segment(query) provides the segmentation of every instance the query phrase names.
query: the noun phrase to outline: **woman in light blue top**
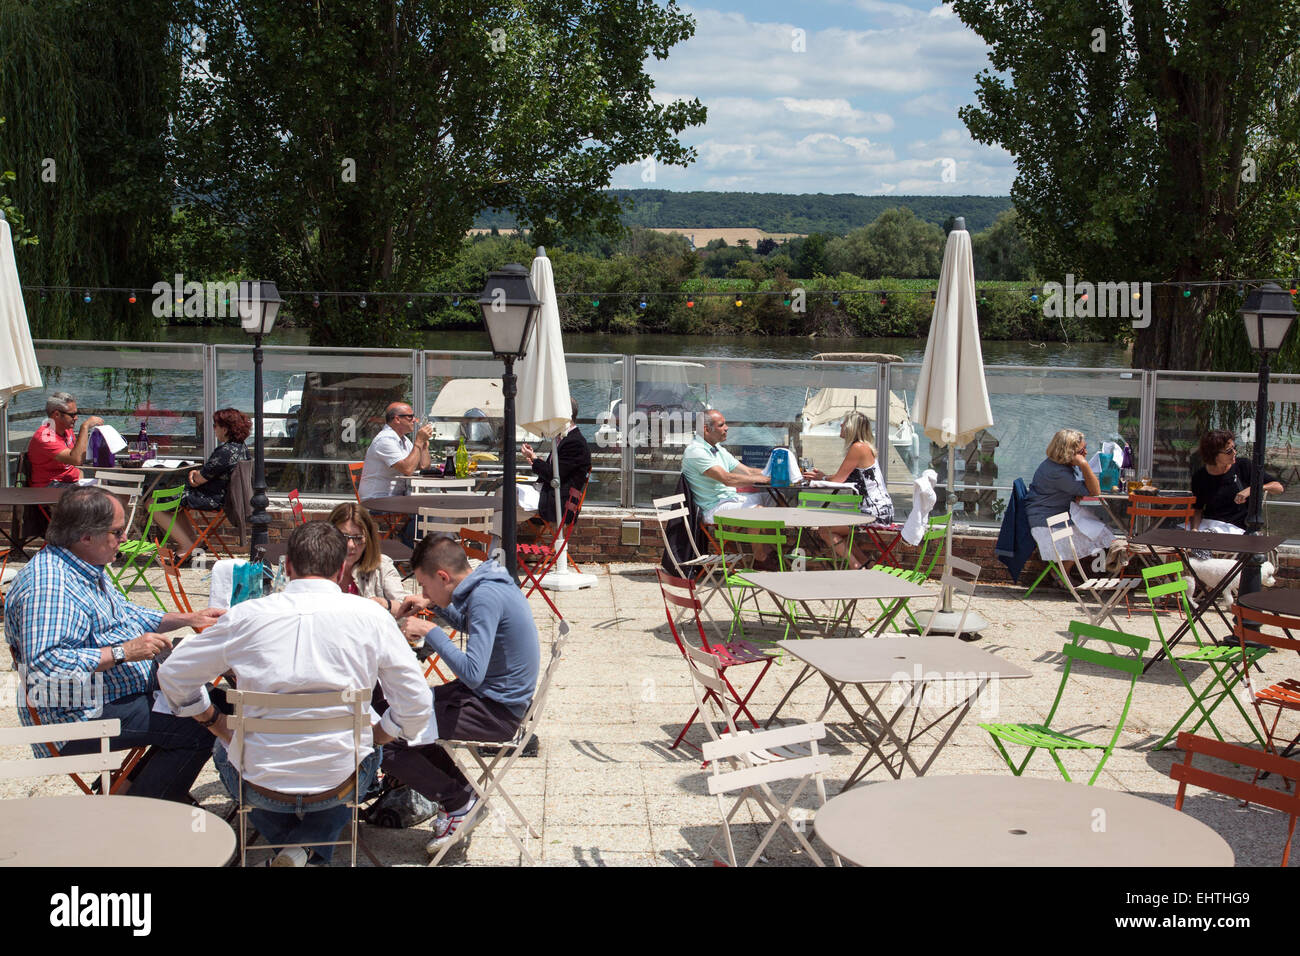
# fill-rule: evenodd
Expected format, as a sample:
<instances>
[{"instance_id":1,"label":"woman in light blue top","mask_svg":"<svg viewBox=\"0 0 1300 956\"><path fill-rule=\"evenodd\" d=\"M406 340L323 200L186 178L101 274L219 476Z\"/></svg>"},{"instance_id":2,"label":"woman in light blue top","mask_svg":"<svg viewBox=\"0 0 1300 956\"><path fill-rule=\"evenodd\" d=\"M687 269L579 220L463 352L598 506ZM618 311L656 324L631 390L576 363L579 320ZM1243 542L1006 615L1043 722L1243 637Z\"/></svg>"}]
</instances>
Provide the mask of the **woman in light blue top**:
<instances>
[{"instance_id":1,"label":"woman in light blue top","mask_svg":"<svg viewBox=\"0 0 1300 956\"><path fill-rule=\"evenodd\" d=\"M1115 539L1114 534L1100 520L1072 506L1080 498L1100 494L1100 482L1088 463L1085 438L1080 431L1065 428L1054 435L1046 451L1046 459L1035 472L1024 502L1031 532L1043 560L1067 562L1074 559L1067 546L1058 553L1047 525L1048 518L1063 512L1069 512L1073 531L1074 549L1080 559L1105 550Z\"/></svg>"}]
</instances>

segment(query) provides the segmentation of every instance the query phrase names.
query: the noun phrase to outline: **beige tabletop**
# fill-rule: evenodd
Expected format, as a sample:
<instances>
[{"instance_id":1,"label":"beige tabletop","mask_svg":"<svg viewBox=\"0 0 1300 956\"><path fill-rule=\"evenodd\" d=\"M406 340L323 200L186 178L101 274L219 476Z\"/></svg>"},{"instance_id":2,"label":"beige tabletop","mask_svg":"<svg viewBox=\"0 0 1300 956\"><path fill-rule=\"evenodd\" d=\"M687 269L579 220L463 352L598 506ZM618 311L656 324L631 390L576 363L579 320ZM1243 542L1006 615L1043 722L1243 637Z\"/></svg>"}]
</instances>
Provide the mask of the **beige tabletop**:
<instances>
[{"instance_id":1,"label":"beige tabletop","mask_svg":"<svg viewBox=\"0 0 1300 956\"><path fill-rule=\"evenodd\" d=\"M861 512L834 510L822 508L758 507L753 506L726 510L719 513L715 513L715 517L733 517L756 520L780 521L790 528L817 528L867 525L875 523L875 516Z\"/></svg>"},{"instance_id":2,"label":"beige tabletop","mask_svg":"<svg viewBox=\"0 0 1300 956\"><path fill-rule=\"evenodd\" d=\"M877 599L886 600L929 596L933 598L935 593L891 574L867 569L845 570L819 571L744 571L738 572L744 579L782 599L792 601L829 601Z\"/></svg>"},{"instance_id":3,"label":"beige tabletop","mask_svg":"<svg viewBox=\"0 0 1300 956\"><path fill-rule=\"evenodd\" d=\"M1188 814L1132 794L1063 781L1011 776L962 775L919 777L862 786L836 796L816 813L814 825L817 836L843 859L866 866L1233 866L1233 850L1215 831Z\"/></svg>"},{"instance_id":4,"label":"beige tabletop","mask_svg":"<svg viewBox=\"0 0 1300 956\"><path fill-rule=\"evenodd\" d=\"M995 678L1018 679L1032 676L1025 669L954 637L890 637L866 641L852 638L811 641L785 640L777 642L786 652L814 668L829 679L839 684L893 683L912 679L919 674L925 681Z\"/></svg>"},{"instance_id":5,"label":"beige tabletop","mask_svg":"<svg viewBox=\"0 0 1300 956\"><path fill-rule=\"evenodd\" d=\"M91 796L80 795L0 800L0 866L76 866L80 867L175 866L224 866L234 855L236 844L234 830L219 817L187 804L135 796Z\"/></svg>"}]
</instances>

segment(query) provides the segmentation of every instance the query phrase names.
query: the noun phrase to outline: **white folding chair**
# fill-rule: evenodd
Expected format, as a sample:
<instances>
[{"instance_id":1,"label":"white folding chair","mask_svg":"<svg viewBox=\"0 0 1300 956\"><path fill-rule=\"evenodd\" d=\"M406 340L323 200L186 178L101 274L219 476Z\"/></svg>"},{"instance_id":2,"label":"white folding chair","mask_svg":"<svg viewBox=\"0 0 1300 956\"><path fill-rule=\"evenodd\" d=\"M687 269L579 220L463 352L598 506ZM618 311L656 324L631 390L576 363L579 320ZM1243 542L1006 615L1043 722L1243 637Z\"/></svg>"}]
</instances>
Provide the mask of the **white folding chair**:
<instances>
[{"instance_id":1,"label":"white folding chair","mask_svg":"<svg viewBox=\"0 0 1300 956\"><path fill-rule=\"evenodd\" d=\"M965 624L973 599L982 568L975 563L950 555L946 559L941 579L941 590L934 609L920 637L928 637L942 608L944 600L944 589L951 588L954 594L961 594L966 598L958 628L954 633L959 635L963 633Z\"/></svg>"},{"instance_id":2,"label":"white folding chair","mask_svg":"<svg viewBox=\"0 0 1300 956\"><path fill-rule=\"evenodd\" d=\"M229 688L225 691L227 700L234 710L228 721L233 736L228 752L235 768L241 768L244 742L246 733L306 736L351 730L353 736L354 766L350 799L351 819L349 839L307 844L258 844L253 850L279 850L295 847L306 849L312 846L349 846L352 866L356 866L358 810L363 794L358 793L363 734L370 722L371 688L311 693L270 693L243 691ZM237 808L240 824L240 866L246 865L247 846L246 831L247 816L255 807L245 806L243 772L239 770ZM276 718L246 715L248 707L260 711L313 711L329 708L335 711L333 716Z\"/></svg>"},{"instance_id":3,"label":"white folding chair","mask_svg":"<svg viewBox=\"0 0 1300 956\"><path fill-rule=\"evenodd\" d=\"M753 866L778 831L789 837L797 852L801 848L817 866L825 865L804 835L804 821L792 818L791 811L810 782L815 782L820 807L826 802L823 774L830 770L830 757L818 750L818 742L826 736L823 723L798 724L759 732L739 731L725 702L727 690L719 657L692 646L686 646L694 694L712 740L703 744L702 753L712 770L707 780L709 793L717 797L722 824L705 849L711 850L720 834L724 835L729 865L738 866L729 824L746 801L753 801L768 819L770 827L744 866ZM797 781L788 798L781 801L768 784L786 780ZM708 716L713 707L725 721L727 733L720 736ZM724 796L741 791L729 812L726 807ZM831 854L836 866L840 865L839 857Z\"/></svg>"},{"instance_id":4,"label":"white folding chair","mask_svg":"<svg viewBox=\"0 0 1300 956\"><path fill-rule=\"evenodd\" d=\"M1101 625L1106 619L1110 620L1116 630L1123 631L1115 615L1116 605L1142 582L1137 577L1091 577L1078 556L1074 541L1074 530L1067 511L1048 518L1048 527L1057 557L1056 562L1062 580L1079 606L1088 616L1088 624ZM1072 559L1083 581L1076 586L1065 562ZM1085 601L1081 594L1088 594L1092 601ZM1064 549L1063 542L1068 542L1068 555Z\"/></svg>"},{"instance_id":5,"label":"white folding chair","mask_svg":"<svg viewBox=\"0 0 1300 956\"><path fill-rule=\"evenodd\" d=\"M97 486L120 498L125 499L126 522L125 526L129 535L133 526L138 504L147 475L140 473L131 473L101 469L96 471L95 476Z\"/></svg>"},{"instance_id":6,"label":"white folding chair","mask_svg":"<svg viewBox=\"0 0 1300 956\"><path fill-rule=\"evenodd\" d=\"M474 509L453 509L419 508L416 515L415 540L418 541L430 534L445 534L458 537L461 527L492 533L491 525L494 512L492 508Z\"/></svg>"},{"instance_id":7,"label":"white folding chair","mask_svg":"<svg viewBox=\"0 0 1300 956\"><path fill-rule=\"evenodd\" d=\"M430 861L429 866L435 866L463 839L487 811L492 811L529 865L536 864L512 825L492 803L499 796L519 820L528 836L537 839L541 838L504 787L504 779L525 748L540 722L552 682L571 627L561 618L556 639L552 645L550 658L532 701L513 738L507 742L495 742L456 740L441 740L437 742L469 782L478 798L450 839ZM458 757L457 750L467 751L478 766L477 776L470 772ZM486 754L483 748L495 748L495 753Z\"/></svg>"},{"instance_id":8,"label":"white folding chair","mask_svg":"<svg viewBox=\"0 0 1300 956\"><path fill-rule=\"evenodd\" d=\"M111 774L119 769L131 751L109 751L110 740L120 735L120 720L116 718L0 729L0 746L12 746L42 744L55 740L65 741L95 739L100 740L100 751L85 754L0 761L0 779L7 779L100 773L100 794L107 796L111 794Z\"/></svg>"},{"instance_id":9,"label":"white folding chair","mask_svg":"<svg viewBox=\"0 0 1300 956\"><path fill-rule=\"evenodd\" d=\"M473 493L474 479L470 478L461 479L451 478L408 478L407 483L409 493L422 495L433 494L458 493Z\"/></svg>"},{"instance_id":10,"label":"white folding chair","mask_svg":"<svg viewBox=\"0 0 1300 956\"><path fill-rule=\"evenodd\" d=\"M684 494L678 494L653 500L660 532L665 545L665 550L674 566L676 577L693 580L705 614L714 630L725 639L725 635L720 626L707 611L708 602L718 594L722 583L721 555L711 553L706 549L702 552L695 539ZM680 561L669 542L667 527L670 522L680 519L683 523L693 557Z\"/></svg>"}]
</instances>

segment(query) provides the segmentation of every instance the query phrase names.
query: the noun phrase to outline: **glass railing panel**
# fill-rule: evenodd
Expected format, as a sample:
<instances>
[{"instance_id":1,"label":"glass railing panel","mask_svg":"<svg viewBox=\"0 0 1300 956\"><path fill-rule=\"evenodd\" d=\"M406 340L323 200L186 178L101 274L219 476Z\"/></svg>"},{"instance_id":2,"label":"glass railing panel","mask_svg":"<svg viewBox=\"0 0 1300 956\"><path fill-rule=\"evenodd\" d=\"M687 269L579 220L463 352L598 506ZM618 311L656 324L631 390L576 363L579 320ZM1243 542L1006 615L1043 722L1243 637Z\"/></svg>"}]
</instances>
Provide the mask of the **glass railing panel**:
<instances>
[{"instance_id":1,"label":"glass railing panel","mask_svg":"<svg viewBox=\"0 0 1300 956\"><path fill-rule=\"evenodd\" d=\"M347 494L353 491L346 464L363 459L370 441L384 425L384 410L390 402L412 400L412 353L405 350L337 349L265 347L263 365L263 433L268 464L268 487L275 493L297 488L304 494ZM251 416L253 396L253 360L250 346L217 346L216 351L216 407L235 407ZM271 467L270 462L285 461L285 465Z\"/></svg>"},{"instance_id":2,"label":"glass railing panel","mask_svg":"<svg viewBox=\"0 0 1300 956\"><path fill-rule=\"evenodd\" d=\"M979 524L999 524L1014 480L1019 477L1028 484L1043 459L1052 436L1060 429L1074 428L1084 433L1090 455L1100 452L1102 442L1127 440L1136 453L1140 418L1141 373L1130 370L1000 366L986 366L985 375L994 425L955 452L955 487L961 521ZM911 476L932 467L943 487L937 509L946 508L947 447L930 441L918 427L917 450ZM891 365L891 390L902 399L910 414L914 413L920 364ZM899 497L898 477L892 470L889 477L898 515L906 514L911 508L911 488L905 489L905 500Z\"/></svg>"},{"instance_id":3,"label":"glass railing panel","mask_svg":"<svg viewBox=\"0 0 1300 956\"><path fill-rule=\"evenodd\" d=\"M1199 440L1209 429L1224 429L1235 435L1238 455L1252 461L1255 450L1255 416L1259 382L1254 374L1159 372L1156 381L1156 441L1151 479L1162 490L1189 490L1191 474L1200 467ZM1268 497L1264 513L1268 532L1300 538L1300 375L1273 375L1269 382L1265 470L1282 481L1284 493Z\"/></svg>"},{"instance_id":4,"label":"glass railing panel","mask_svg":"<svg viewBox=\"0 0 1300 956\"><path fill-rule=\"evenodd\" d=\"M44 387L17 393L8 408L9 433L6 456L16 464L17 456L26 449L32 435L45 418L46 397L54 391L66 391L76 399L81 417L97 414L129 441L136 440L141 424L145 424L149 441L158 445L160 454L191 458L202 454L203 371L202 346L80 342L38 340L36 350Z\"/></svg>"}]
</instances>

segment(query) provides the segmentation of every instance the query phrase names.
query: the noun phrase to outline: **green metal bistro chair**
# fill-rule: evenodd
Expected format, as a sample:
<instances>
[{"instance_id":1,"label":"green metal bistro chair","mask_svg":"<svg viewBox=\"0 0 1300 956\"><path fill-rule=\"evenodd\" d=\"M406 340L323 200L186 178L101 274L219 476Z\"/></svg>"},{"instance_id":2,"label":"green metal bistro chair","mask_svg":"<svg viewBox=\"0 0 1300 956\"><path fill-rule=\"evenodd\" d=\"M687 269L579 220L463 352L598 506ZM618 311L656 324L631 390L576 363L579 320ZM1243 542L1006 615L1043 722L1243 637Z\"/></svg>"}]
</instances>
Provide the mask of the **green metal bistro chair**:
<instances>
[{"instance_id":1,"label":"green metal bistro chair","mask_svg":"<svg viewBox=\"0 0 1300 956\"><path fill-rule=\"evenodd\" d=\"M123 595L129 599L131 590L141 579L165 612L168 608L146 576L146 572L158 553L159 548L166 547L173 529L185 487L183 485L167 489L155 489L147 509L147 519L141 538L124 541L119 548L119 555L126 557L125 563L116 573L109 567L109 572L115 585ZM160 541L149 540L156 519L160 527L165 526ZM135 575L128 584L123 585L123 578L134 569Z\"/></svg>"},{"instance_id":2,"label":"green metal bistro chair","mask_svg":"<svg viewBox=\"0 0 1300 956\"><path fill-rule=\"evenodd\" d=\"M1242 679L1246 670L1271 651L1270 647L1236 643L1226 644L1205 644L1198 633L1188 598L1187 571L1180 560L1141 569L1142 574L1161 646L1193 702L1154 749L1163 749L1192 714L1199 710L1201 719L1188 731L1193 734L1206 722L1219 740L1224 740L1212 718L1213 711L1226 699L1230 699L1262 747L1266 744L1254 721L1248 715L1233 689ZM1157 598L1171 596L1189 625L1189 631L1198 646L1192 653L1175 653L1168 644L1155 603ZM1206 664L1215 677L1198 693L1179 662L1194 662Z\"/></svg>"},{"instance_id":3,"label":"green metal bistro chair","mask_svg":"<svg viewBox=\"0 0 1300 956\"><path fill-rule=\"evenodd\" d=\"M1137 681L1142 672L1143 657L1150 643L1149 639L1073 620L1068 627L1075 640L1064 645L1062 650L1065 662L1059 689L1043 724L1005 723L980 724L991 736L994 744L1014 775L1020 776L1035 752L1040 749L1048 751L1065 780L1073 783L1059 756L1058 751L1089 750L1104 750L1087 784L1094 783L1115 747L1126 721ZM1128 674L1130 684L1123 708L1110 739L1106 744L1090 742L1050 728L1059 707L1075 660ZM1079 640L1094 638L1135 650L1136 654L1130 658L1079 646ZM1004 747L1004 742L1029 748L1022 762L1017 766Z\"/></svg>"},{"instance_id":4,"label":"green metal bistro chair","mask_svg":"<svg viewBox=\"0 0 1300 956\"><path fill-rule=\"evenodd\" d=\"M909 569L883 564L873 565L872 570L891 574L909 582L919 585L925 583L932 574L939 557L943 552L951 513L930 517L922 539L914 567ZM925 630L912 614L909 601L904 601L902 609L911 625L919 631ZM903 633L898 622L900 615L896 614L890 624L896 632ZM887 610L886 602L877 600L883 614Z\"/></svg>"},{"instance_id":5,"label":"green metal bistro chair","mask_svg":"<svg viewBox=\"0 0 1300 956\"><path fill-rule=\"evenodd\" d=\"M856 515L861 513L862 496L849 492L832 492L800 491L798 498L798 507L813 509L817 508L847 512ZM829 563L834 569L846 566L852 554L855 526L850 523L848 536L846 540L847 550L843 557L836 555L832 545L828 556L807 557L804 562L810 565L814 563ZM800 550L804 528L799 528L794 549Z\"/></svg>"},{"instance_id":6,"label":"green metal bistro chair","mask_svg":"<svg viewBox=\"0 0 1300 956\"><path fill-rule=\"evenodd\" d=\"M732 555L728 556L728 544L739 546L761 544L771 546L776 553L779 569L784 571L785 524L781 521L752 519L735 517L723 513L714 515L714 535L722 556L722 578L728 603L732 611L732 620L728 633L728 641L737 629L743 638L744 628L741 613L746 597L752 598L754 608L762 619L763 613L757 602L757 589L743 575L746 570L752 570L753 555L740 547Z\"/></svg>"}]
</instances>

